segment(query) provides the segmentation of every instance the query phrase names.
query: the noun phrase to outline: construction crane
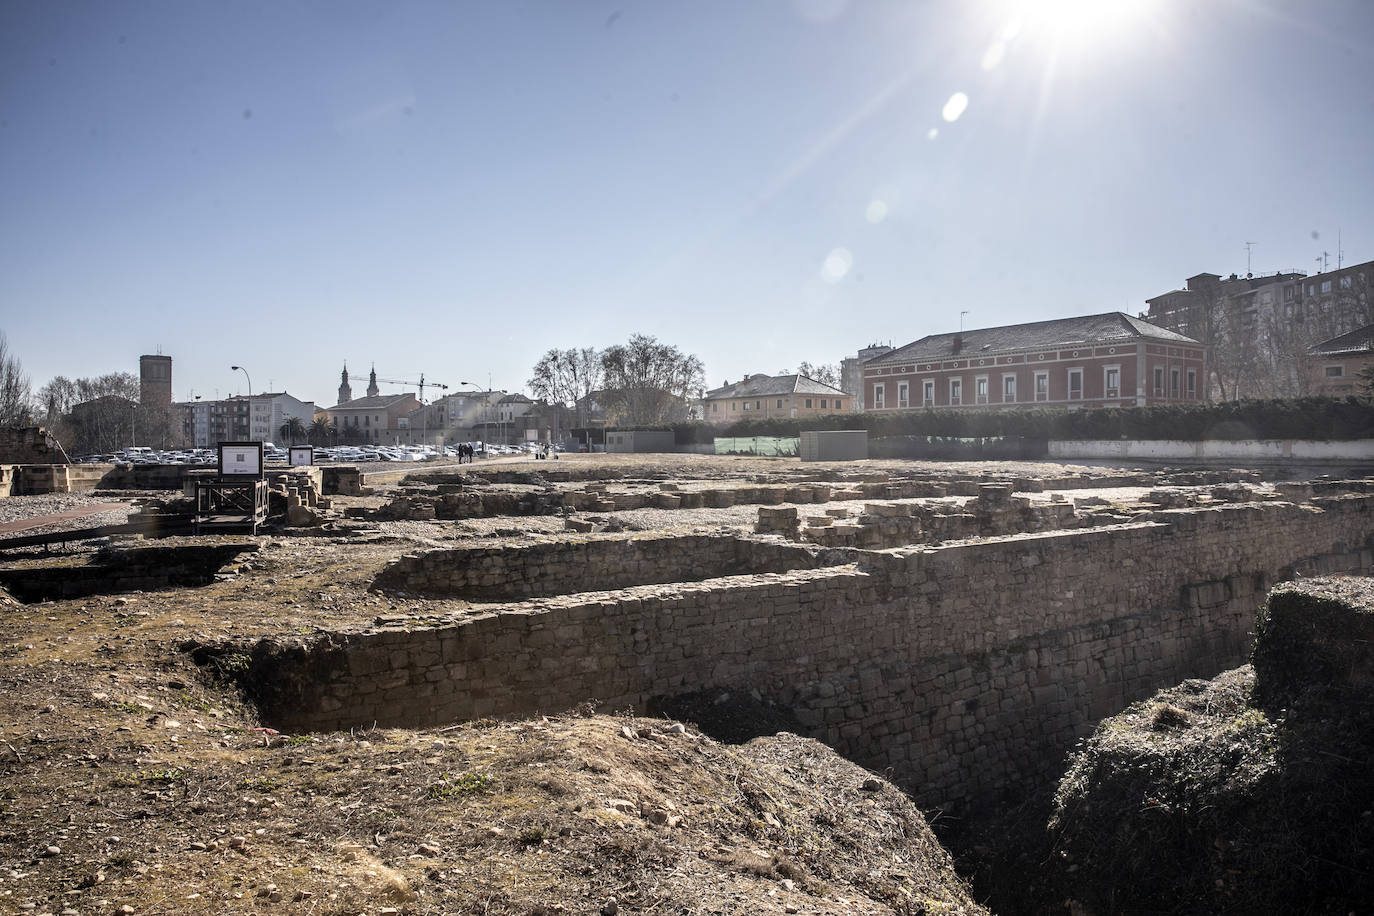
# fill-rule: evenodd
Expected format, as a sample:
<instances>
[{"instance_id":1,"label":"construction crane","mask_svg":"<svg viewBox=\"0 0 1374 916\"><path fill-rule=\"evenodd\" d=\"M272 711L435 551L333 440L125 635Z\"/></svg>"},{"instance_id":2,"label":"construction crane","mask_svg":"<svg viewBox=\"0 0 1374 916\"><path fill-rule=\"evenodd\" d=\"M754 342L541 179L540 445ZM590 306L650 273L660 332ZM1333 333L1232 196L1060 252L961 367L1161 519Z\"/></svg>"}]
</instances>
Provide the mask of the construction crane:
<instances>
[{"instance_id":1,"label":"construction crane","mask_svg":"<svg viewBox=\"0 0 1374 916\"><path fill-rule=\"evenodd\" d=\"M449 386L445 384L430 381L426 381L425 375L421 373L418 382L414 381L393 379L377 377L377 382L382 383L395 384L405 386L414 386L418 387L418 396L421 403L424 404L424 391L427 386L437 388L446 391Z\"/></svg>"}]
</instances>

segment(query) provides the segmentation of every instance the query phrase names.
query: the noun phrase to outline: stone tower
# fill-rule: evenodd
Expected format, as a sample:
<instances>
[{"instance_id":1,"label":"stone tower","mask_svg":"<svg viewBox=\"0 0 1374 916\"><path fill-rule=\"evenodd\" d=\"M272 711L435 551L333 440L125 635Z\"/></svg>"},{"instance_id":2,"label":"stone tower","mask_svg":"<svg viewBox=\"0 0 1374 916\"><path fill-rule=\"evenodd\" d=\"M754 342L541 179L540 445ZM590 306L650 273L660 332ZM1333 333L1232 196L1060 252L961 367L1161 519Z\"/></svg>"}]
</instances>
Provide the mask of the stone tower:
<instances>
[{"instance_id":1,"label":"stone tower","mask_svg":"<svg viewBox=\"0 0 1374 916\"><path fill-rule=\"evenodd\" d=\"M366 393L368 397L376 397L379 393L379 389L376 376L375 367L371 371L369 380L369 384Z\"/></svg>"},{"instance_id":2,"label":"stone tower","mask_svg":"<svg viewBox=\"0 0 1374 916\"><path fill-rule=\"evenodd\" d=\"M144 407L169 408L172 402L172 382L171 377L172 357L160 355L142 355L140 359L140 402Z\"/></svg>"},{"instance_id":3,"label":"stone tower","mask_svg":"<svg viewBox=\"0 0 1374 916\"><path fill-rule=\"evenodd\" d=\"M348 374L345 363L341 376L341 382L338 391L338 404L344 404L352 400Z\"/></svg>"}]
</instances>

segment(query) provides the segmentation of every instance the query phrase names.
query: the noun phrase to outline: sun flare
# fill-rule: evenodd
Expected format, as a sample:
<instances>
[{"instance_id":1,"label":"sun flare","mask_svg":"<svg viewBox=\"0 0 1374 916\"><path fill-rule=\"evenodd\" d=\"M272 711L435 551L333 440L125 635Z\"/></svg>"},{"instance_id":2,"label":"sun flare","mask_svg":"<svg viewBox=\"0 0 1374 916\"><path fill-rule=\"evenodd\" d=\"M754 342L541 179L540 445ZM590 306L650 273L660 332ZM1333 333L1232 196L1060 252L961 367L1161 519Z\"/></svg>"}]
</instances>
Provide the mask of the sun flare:
<instances>
[{"instance_id":1,"label":"sun flare","mask_svg":"<svg viewBox=\"0 0 1374 916\"><path fill-rule=\"evenodd\" d=\"M1088 41L1140 25L1147 16L1157 0L1019 0L1011 4L1013 29L1036 33L1064 42Z\"/></svg>"}]
</instances>

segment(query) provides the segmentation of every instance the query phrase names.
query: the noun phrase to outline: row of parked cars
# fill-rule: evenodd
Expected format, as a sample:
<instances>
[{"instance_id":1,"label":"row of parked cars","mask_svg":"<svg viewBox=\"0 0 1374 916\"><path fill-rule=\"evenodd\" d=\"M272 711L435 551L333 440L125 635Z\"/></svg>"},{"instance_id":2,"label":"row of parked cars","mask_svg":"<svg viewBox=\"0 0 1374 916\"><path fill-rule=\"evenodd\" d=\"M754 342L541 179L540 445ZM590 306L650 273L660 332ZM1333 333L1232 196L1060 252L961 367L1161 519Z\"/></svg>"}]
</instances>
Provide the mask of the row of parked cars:
<instances>
[{"instance_id":1,"label":"row of parked cars","mask_svg":"<svg viewBox=\"0 0 1374 916\"><path fill-rule=\"evenodd\" d=\"M350 446L318 447L313 450L315 463L413 462L458 459L458 444L444 446ZM211 466L217 465L217 451L212 448L197 448L170 450L158 450L147 447L130 447L113 453L85 455L75 459L79 463L179 464ZM536 443L525 443L519 446L508 446L478 442L469 443L478 457L537 453L543 447ZM264 457L268 463L287 463L289 455L288 449L267 441L264 445Z\"/></svg>"}]
</instances>

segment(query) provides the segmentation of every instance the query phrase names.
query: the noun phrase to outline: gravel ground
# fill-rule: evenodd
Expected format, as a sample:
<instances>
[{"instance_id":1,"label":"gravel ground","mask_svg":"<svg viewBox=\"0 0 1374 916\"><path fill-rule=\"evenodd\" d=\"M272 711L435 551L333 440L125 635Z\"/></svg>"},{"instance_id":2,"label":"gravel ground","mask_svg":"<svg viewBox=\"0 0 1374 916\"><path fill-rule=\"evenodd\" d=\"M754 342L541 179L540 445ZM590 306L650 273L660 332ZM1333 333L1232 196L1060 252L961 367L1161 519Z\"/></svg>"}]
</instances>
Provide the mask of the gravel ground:
<instances>
[{"instance_id":1,"label":"gravel ground","mask_svg":"<svg viewBox=\"0 0 1374 916\"><path fill-rule=\"evenodd\" d=\"M11 496L0 500L0 524L50 515L102 504L121 503L120 508L78 518L65 520L46 526L25 529L7 536L28 536L66 530L125 523L137 500L124 495L118 496L87 494L44 494L40 495Z\"/></svg>"}]
</instances>

